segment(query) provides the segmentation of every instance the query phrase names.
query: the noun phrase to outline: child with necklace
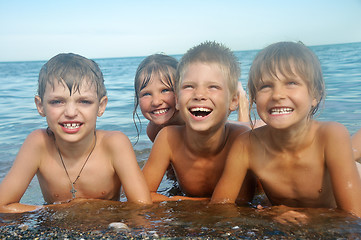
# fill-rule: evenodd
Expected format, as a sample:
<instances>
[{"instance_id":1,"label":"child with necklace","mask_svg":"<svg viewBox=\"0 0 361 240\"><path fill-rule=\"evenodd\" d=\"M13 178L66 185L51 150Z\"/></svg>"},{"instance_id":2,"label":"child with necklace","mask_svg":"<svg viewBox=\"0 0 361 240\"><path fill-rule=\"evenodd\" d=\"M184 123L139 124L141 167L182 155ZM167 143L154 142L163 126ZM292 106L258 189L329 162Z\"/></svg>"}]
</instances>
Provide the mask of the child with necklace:
<instances>
[{"instance_id":1,"label":"child with necklace","mask_svg":"<svg viewBox=\"0 0 361 240\"><path fill-rule=\"evenodd\" d=\"M129 139L122 133L118 131L112 131L96 130L96 121L104 112L108 101L102 73L97 64L93 61L78 55L69 53L70 54L60 54L52 58L42 67L39 76L38 94L35 98L36 107L40 115L47 118L48 129L38 129L29 134L18 154L11 169L0 185L0 212L22 212L34 210L42 207L19 203L29 184L36 173L44 199L49 204L66 202L79 198L94 199L119 200L121 187L123 187L127 200L134 203L147 204L151 203L150 193L142 173L139 167Z\"/></svg>"}]
</instances>

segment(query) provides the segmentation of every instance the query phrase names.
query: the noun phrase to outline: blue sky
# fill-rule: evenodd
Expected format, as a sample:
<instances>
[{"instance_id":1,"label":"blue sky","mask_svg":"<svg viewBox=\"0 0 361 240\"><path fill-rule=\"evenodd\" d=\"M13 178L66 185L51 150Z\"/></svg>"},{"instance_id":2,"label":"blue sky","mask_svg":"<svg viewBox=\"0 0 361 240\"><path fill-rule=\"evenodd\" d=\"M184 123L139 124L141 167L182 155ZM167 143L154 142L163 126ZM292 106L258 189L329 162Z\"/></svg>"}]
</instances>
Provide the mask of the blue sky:
<instances>
[{"instance_id":1,"label":"blue sky","mask_svg":"<svg viewBox=\"0 0 361 240\"><path fill-rule=\"evenodd\" d=\"M167 1L163 0L103 1L84 0L42 1L0 0L0 61L46 60L61 52L74 52L89 58L124 57L129 56L144 56L159 52L163 52L167 54L182 54L191 47L204 41L209 40L221 42L235 51L239 50L260 49L274 42L281 41L301 41L310 46L315 45L355 42L361 42L361 0L304 0L300 1L278 0L233 0L209 0L203 1L197 0Z\"/></svg>"}]
</instances>

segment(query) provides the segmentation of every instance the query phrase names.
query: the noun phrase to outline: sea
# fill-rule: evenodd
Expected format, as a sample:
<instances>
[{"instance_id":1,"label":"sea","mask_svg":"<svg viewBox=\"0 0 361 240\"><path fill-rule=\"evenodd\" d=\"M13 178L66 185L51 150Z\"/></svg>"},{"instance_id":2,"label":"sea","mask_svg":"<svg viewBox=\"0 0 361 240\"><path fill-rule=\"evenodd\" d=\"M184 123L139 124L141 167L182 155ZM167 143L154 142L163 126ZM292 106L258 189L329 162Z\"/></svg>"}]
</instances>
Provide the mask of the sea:
<instances>
[{"instance_id":1,"label":"sea","mask_svg":"<svg viewBox=\"0 0 361 240\"><path fill-rule=\"evenodd\" d=\"M0 62L0 181L4 178L12 165L17 153L28 134L37 128L47 128L46 120L38 114L33 100L37 92L37 80L40 69L46 60L41 61L7 62ZM320 59L326 85L326 97L325 102L316 115L316 119L322 121L336 121L345 125L352 135L361 128L361 42L341 44L314 46L309 46ZM93 59L100 67L103 73L109 101L104 115L97 120L97 129L118 130L126 134L133 143L139 165L143 166L148 156L153 143L147 138L145 130L147 125L147 120L143 118L138 108L141 124L141 131L137 142L138 136L132 115L134 108L134 78L136 70L139 64L146 56L140 57L130 57ZM234 51L241 64L241 76L240 81L246 90L249 68L258 50L251 50L247 51ZM44 203L39 185L35 176L20 203L40 205ZM200 226L192 235L199 236L223 237L228 235L201 235L207 232L219 233L218 229ZM361 234L361 220L354 220L354 226L348 234ZM181 203L167 206L165 212L172 209L175 213ZM172 187L164 180L161 187L165 188ZM32 227L36 228L41 223L32 220ZM236 114L232 113L229 118L233 121L237 118ZM254 229L249 234L260 237ZM4 216L0 214L0 224L5 221ZM178 219L179 224L186 224L189 220L182 221ZM167 218L173 219L177 218L176 214ZM235 232L240 227L232 225ZM180 59L182 55L174 55L175 58ZM322 231L318 229L315 236ZM227 234L226 230L219 234ZM182 235L179 231L175 236ZM152 222L154 230L156 224ZM193 220L193 226L197 225Z\"/></svg>"}]
</instances>

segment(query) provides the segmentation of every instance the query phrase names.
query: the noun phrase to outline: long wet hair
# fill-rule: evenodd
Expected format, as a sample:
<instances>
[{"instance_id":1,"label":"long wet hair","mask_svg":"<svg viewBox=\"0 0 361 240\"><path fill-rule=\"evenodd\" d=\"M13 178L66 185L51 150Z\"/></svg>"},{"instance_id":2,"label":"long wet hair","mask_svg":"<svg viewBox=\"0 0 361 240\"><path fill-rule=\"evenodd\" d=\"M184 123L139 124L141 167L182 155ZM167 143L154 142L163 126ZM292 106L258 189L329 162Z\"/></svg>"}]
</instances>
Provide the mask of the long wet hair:
<instances>
[{"instance_id":1,"label":"long wet hair","mask_svg":"<svg viewBox=\"0 0 361 240\"><path fill-rule=\"evenodd\" d=\"M134 81L134 85L135 95L134 100L133 121L135 125L137 132L137 139L135 145L139 139L139 135L141 131L141 122L138 114L137 109L139 105L139 95L140 91L146 87L152 79L159 78L162 83L169 88L174 92L175 91L174 86L175 77L178 61L174 58L170 56L163 54L154 54L145 58L139 65L137 69ZM138 128L137 121L140 127Z\"/></svg>"}]
</instances>

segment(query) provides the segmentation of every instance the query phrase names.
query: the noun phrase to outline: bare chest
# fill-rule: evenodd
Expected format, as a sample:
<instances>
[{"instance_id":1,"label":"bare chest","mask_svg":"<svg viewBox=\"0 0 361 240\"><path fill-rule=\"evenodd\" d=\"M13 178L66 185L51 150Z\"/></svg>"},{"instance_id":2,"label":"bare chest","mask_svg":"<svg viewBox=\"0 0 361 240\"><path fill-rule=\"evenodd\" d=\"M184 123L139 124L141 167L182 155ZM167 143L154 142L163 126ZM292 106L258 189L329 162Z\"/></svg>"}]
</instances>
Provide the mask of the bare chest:
<instances>
[{"instance_id":1,"label":"bare chest","mask_svg":"<svg viewBox=\"0 0 361 240\"><path fill-rule=\"evenodd\" d=\"M272 203L278 205L280 204L297 207L334 207L334 200L330 178L324 161L324 157L322 151L315 151L315 149L307 149L306 151L295 153L271 154L264 151L263 153L259 152L255 154L255 159L251 164L251 168L259 178L265 192Z\"/></svg>"},{"instance_id":2,"label":"bare chest","mask_svg":"<svg viewBox=\"0 0 361 240\"><path fill-rule=\"evenodd\" d=\"M82 170L83 162L79 164L75 164L72 166L63 166L61 162L57 161L57 159L50 159L43 161L37 175L44 198L47 203L61 202L69 200L75 197L78 198L90 198L116 200L119 199L120 189L120 182L111 165L109 162L98 159L96 157L89 159L89 160Z\"/></svg>"},{"instance_id":3,"label":"bare chest","mask_svg":"<svg viewBox=\"0 0 361 240\"><path fill-rule=\"evenodd\" d=\"M183 192L189 196L206 197L211 197L215 187L223 171L226 158L226 155L222 153L218 154L215 156L201 156L192 154L186 151L179 151L179 153L175 155L176 157L172 160L172 164L177 176L178 181Z\"/></svg>"}]
</instances>

